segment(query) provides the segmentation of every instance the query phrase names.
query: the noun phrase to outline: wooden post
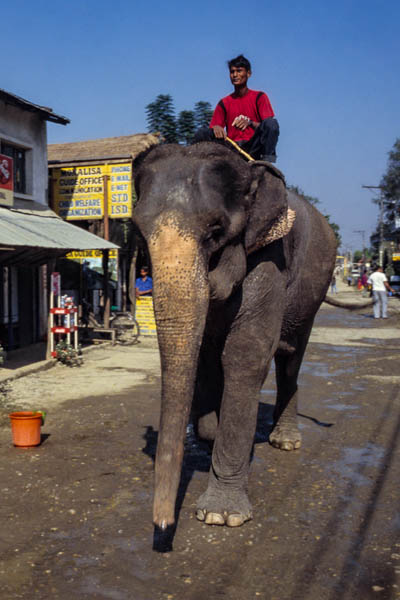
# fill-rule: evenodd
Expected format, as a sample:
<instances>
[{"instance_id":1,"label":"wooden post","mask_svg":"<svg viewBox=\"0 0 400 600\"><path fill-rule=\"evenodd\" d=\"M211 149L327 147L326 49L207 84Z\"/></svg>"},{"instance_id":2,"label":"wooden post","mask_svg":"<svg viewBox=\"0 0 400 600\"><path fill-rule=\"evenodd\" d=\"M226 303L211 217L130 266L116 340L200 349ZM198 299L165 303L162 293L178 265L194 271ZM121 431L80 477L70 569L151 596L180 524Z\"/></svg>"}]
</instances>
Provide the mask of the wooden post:
<instances>
[{"instance_id":1,"label":"wooden post","mask_svg":"<svg viewBox=\"0 0 400 600\"><path fill-rule=\"evenodd\" d=\"M104 202L104 239L108 241L109 241L109 224L108 201L108 183L109 177L106 173L103 177Z\"/></svg>"},{"instance_id":2,"label":"wooden post","mask_svg":"<svg viewBox=\"0 0 400 600\"><path fill-rule=\"evenodd\" d=\"M121 266L120 270L122 281L122 311L126 313L127 307L127 283L126 272L127 262L126 255L122 253L121 260Z\"/></svg>"},{"instance_id":3,"label":"wooden post","mask_svg":"<svg viewBox=\"0 0 400 600\"><path fill-rule=\"evenodd\" d=\"M103 261L102 259L103 267L103 282L104 284L103 288L104 304L104 316L103 323L105 328L109 328L110 314L110 300L108 292L109 275L108 270L108 266L109 250L103 250Z\"/></svg>"},{"instance_id":4,"label":"wooden post","mask_svg":"<svg viewBox=\"0 0 400 600\"><path fill-rule=\"evenodd\" d=\"M47 288L49 295L49 304L48 309L53 308L54 304L54 292L51 280L51 273L55 271L56 259L51 259L47 264L47 270L46 274L47 278ZM51 314L49 309L48 320L47 340L46 355L46 359L50 359L54 350L54 339L50 329L53 327L54 322L54 318Z\"/></svg>"},{"instance_id":5,"label":"wooden post","mask_svg":"<svg viewBox=\"0 0 400 600\"><path fill-rule=\"evenodd\" d=\"M109 255L109 251L105 250L103 253L103 280L104 284L103 288L104 300L104 318L103 323L105 328L109 328L110 316L109 280L108 261ZM108 181L109 177L106 173L103 177L104 193L104 239L109 242L109 227L108 204Z\"/></svg>"},{"instance_id":6,"label":"wooden post","mask_svg":"<svg viewBox=\"0 0 400 600\"><path fill-rule=\"evenodd\" d=\"M136 293L135 289L136 275L136 263L138 252L138 247L136 246L133 254L131 260L129 272L129 278L128 289L129 299L131 303L131 313L135 318L136 308Z\"/></svg>"},{"instance_id":7,"label":"wooden post","mask_svg":"<svg viewBox=\"0 0 400 600\"><path fill-rule=\"evenodd\" d=\"M52 358L52 354L54 350L54 339L52 331L54 324L54 316L51 311L54 305L54 295L52 291L50 294L49 312L48 317L47 341L46 354L46 359L48 360Z\"/></svg>"}]
</instances>

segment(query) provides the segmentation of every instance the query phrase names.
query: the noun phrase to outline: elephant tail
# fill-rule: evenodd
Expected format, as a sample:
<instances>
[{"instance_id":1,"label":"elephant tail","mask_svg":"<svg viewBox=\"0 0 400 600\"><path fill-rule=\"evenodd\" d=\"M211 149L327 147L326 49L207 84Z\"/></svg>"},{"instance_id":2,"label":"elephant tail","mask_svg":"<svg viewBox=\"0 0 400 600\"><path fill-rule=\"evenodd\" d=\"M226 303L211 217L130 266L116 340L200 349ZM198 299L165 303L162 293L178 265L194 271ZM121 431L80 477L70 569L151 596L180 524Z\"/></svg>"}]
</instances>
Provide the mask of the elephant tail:
<instances>
[{"instance_id":1,"label":"elephant tail","mask_svg":"<svg viewBox=\"0 0 400 600\"><path fill-rule=\"evenodd\" d=\"M373 305L374 302L372 298L361 302L354 301L352 302L347 301L339 300L328 295L325 296L324 302L330 305L351 310L356 310L365 308Z\"/></svg>"}]
</instances>

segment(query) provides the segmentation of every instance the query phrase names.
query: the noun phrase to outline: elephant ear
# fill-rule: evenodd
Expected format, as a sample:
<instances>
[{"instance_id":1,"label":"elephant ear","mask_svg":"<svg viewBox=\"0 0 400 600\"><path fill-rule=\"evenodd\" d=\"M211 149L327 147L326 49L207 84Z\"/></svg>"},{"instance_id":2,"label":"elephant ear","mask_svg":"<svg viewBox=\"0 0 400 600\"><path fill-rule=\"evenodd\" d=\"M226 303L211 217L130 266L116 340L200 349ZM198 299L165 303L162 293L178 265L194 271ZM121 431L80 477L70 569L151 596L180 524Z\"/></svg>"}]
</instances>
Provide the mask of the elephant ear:
<instances>
[{"instance_id":1,"label":"elephant ear","mask_svg":"<svg viewBox=\"0 0 400 600\"><path fill-rule=\"evenodd\" d=\"M252 181L249 192L247 196L249 209L249 214L245 237L246 254L252 253L280 238L288 234L292 227L295 219L295 212L288 207L287 193L283 177L277 169L269 170L262 166L254 165Z\"/></svg>"}]
</instances>

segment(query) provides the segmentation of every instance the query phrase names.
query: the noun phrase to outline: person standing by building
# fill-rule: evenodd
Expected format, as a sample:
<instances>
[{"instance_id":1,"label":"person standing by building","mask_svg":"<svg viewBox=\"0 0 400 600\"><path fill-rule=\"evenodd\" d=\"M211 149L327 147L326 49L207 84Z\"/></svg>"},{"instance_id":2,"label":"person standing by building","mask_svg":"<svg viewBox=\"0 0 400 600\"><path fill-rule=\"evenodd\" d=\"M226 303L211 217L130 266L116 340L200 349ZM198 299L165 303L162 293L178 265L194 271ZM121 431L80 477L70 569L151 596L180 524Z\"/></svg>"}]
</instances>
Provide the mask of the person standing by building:
<instances>
[{"instance_id":1,"label":"person standing by building","mask_svg":"<svg viewBox=\"0 0 400 600\"><path fill-rule=\"evenodd\" d=\"M142 296L152 296L153 283L152 278L148 274L148 267L142 267L140 271L140 277L136 279L135 285L136 297L138 298Z\"/></svg>"},{"instance_id":2,"label":"person standing by building","mask_svg":"<svg viewBox=\"0 0 400 600\"><path fill-rule=\"evenodd\" d=\"M369 295L369 289L368 278L367 269L365 268L364 267L363 272L361 278L361 286L362 296L364 297Z\"/></svg>"},{"instance_id":3,"label":"person standing by building","mask_svg":"<svg viewBox=\"0 0 400 600\"><path fill-rule=\"evenodd\" d=\"M394 291L389 284L386 276L383 271L383 267L379 266L369 277L368 282L372 287L374 315L374 319L383 318L387 318L387 291Z\"/></svg>"},{"instance_id":4,"label":"person standing by building","mask_svg":"<svg viewBox=\"0 0 400 600\"><path fill-rule=\"evenodd\" d=\"M361 283L363 288L366 289L368 286L368 280L367 269L364 268L361 278Z\"/></svg>"}]
</instances>

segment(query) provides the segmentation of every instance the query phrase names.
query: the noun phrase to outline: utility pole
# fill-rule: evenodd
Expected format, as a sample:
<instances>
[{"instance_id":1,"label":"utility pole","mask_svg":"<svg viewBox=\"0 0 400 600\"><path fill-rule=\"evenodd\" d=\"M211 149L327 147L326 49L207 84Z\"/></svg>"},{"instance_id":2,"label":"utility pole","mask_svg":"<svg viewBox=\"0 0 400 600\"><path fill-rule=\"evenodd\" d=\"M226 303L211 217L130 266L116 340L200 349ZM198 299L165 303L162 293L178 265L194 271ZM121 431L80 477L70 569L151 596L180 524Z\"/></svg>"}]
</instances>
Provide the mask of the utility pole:
<instances>
[{"instance_id":1,"label":"utility pole","mask_svg":"<svg viewBox=\"0 0 400 600\"><path fill-rule=\"evenodd\" d=\"M352 269L353 263L353 257L352 248L349 246L344 246L345 259L344 272L343 274L346 275L350 274Z\"/></svg>"},{"instance_id":2,"label":"utility pole","mask_svg":"<svg viewBox=\"0 0 400 600\"><path fill-rule=\"evenodd\" d=\"M362 188L369 189L380 189L379 208L380 208L379 213L379 265L383 267L383 241L384 236L383 219L383 211L384 207L383 196L383 186L362 185Z\"/></svg>"},{"instance_id":3,"label":"utility pole","mask_svg":"<svg viewBox=\"0 0 400 600\"><path fill-rule=\"evenodd\" d=\"M362 258L365 265L365 230L355 230L352 232L356 233L361 234L362 238Z\"/></svg>"}]
</instances>

